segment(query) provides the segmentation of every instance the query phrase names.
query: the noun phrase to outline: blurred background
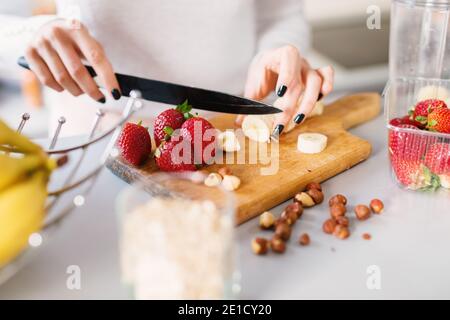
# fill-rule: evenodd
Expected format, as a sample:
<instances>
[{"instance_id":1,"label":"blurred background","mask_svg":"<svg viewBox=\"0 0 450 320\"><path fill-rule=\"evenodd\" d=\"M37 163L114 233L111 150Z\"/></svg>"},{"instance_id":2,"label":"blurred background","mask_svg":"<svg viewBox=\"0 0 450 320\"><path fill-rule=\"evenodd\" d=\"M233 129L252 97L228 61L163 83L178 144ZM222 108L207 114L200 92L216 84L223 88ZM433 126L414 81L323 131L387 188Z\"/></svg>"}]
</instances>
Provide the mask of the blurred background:
<instances>
[{"instance_id":1,"label":"blurred background","mask_svg":"<svg viewBox=\"0 0 450 320\"><path fill-rule=\"evenodd\" d=\"M388 78L389 11L390 0L305 0L305 13L312 29L312 50L307 54L312 64L316 66L330 64L336 68L336 84L335 95L341 95L348 92L370 90L381 91ZM49 129L48 121L49 112L52 108L52 101L41 87L31 72L26 72L18 67L12 70L5 68L4 63L0 59L0 117L14 127L18 125L21 115L25 112L29 112L33 119L26 127L25 133L33 137L47 137ZM14 1L0 1L0 15L11 15L28 16L42 14L52 14L56 10L53 0L14 0ZM369 14L366 9L371 6L377 6L381 13L381 30L368 30L366 23Z\"/></svg>"}]
</instances>

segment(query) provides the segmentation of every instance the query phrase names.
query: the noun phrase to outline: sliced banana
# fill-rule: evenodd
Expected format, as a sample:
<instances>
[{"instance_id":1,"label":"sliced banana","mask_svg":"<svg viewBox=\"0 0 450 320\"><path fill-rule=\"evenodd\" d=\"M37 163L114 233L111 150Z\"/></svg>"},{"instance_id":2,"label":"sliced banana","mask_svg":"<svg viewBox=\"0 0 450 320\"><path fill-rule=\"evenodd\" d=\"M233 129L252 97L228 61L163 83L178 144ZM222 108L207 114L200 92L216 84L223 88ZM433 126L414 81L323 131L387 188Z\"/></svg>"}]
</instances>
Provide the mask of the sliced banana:
<instances>
[{"instance_id":1,"label":"sliced banana","mask_svg":"<svg viewBox=\"0 0 450 320\"><path fill-rule=\"evenodd\" d=\"M230 131L223 131L225 132L221 132L218 136L218 145L223 151L228 152L235 152L240 151L241 147L239 141L234 132Z\"/></svg>"},{"instance_id":2,"label":"sliced banana","mask_svg":"<svg viewBox=\"0 0 450 320\"><path fill-rule=\"evenodd\" d=\"M308 154L314 154L322 152L325 149L327 145L327 136L317 133L303 133L298 136L297 148L300 152Z\"/></svg>"},{"instance_id":3,"label":"sliced banana","mask_svg":"<svg viewBox=\"0 0 450 320\"><path fill-rule=\"evenodd\" d=\"M242 125L242 129L245 136L252 140L259 142L268 142L275 123L275 117L274 113L269 115L249 115L244 118ZM322 114L324 110L324 104L321 102L317 102L312 112L309 117L317 116ZM292 118L285 127L282 133L287 133L293 130L296 126L296 125Z\"/></svg>"}]
</instances>

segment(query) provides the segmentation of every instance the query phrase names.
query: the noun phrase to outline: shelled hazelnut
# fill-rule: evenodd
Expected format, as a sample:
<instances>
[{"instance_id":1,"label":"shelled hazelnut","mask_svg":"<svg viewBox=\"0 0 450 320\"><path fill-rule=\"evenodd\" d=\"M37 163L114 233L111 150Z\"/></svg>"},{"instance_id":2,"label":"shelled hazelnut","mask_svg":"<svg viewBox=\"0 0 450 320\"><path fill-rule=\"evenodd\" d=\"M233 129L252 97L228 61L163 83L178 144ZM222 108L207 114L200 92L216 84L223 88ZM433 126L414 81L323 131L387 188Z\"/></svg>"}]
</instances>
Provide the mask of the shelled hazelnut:
<instances>
[{"instance_id":1,"label":"shelled hazelnut","mask_svg":"<svg viewBox=\"0 0 450 320\"><path fill-rule=\"evenodd\" d=\"M308 193L304 192L299 192L301 193L297 193L294 198L294 202L298 202L302 204L303 207L311 207L315 205L315 203L313 199Z\"/></svg>"},{"instance_id":2,"label":"shelled hazelnut","mask_svg":"<svg viewBox=\"0 0 450 320\"><path fill-rule=\"evenodd\" d=\"M335 229L337 224L335 219L327 219L323 224L322 228L324 232L328 234L332 234L333 233Z\"/></svg>"},{"instance_id":3,"label":"shelled hazelnut","mask_svg":"<svg viewBox=\"0 0 450 320\"><path fill-rule=\"evenodd\" d=\"M382 201L378 199L372 199L370 203L370 207L374 213L379 214L381 214L384 208L384 205Z\"/></svg>"},{"instance_id":4,"label":"shelled hazelnut","mask_svg":"<svg viewBox=\"0 0 450 320\"><path fill-rule=\"evenodd\" d=\"M269 241L263 238L256 238L252 240L251 246L254 253L258 255L263 255L267 253L269 248Z\"/></svg>"},{"instance_id":5,"label":"shelled hazelnut","mask_svg":"<svg viewBox=\"0 0 450 320\"><path fill-rule=\"evenodd\" d=\"M334 205L335 204L340 203L344 205L348 204L347 203L347 201L346 197L341 194L336 194L338 195L335 195L329 199L329 205L330 207Z\"/></svg>"},{"instance_id":6,"label":"shelled hazelnut","mask_svg":"<svg viewBox=\"0 0 450 320\"><path fill-rule=\"evenodd\" d=\"M368 233L364 233L362 236L363 239L366 240L371 240L372 236Z\"/></svg>"},{"instance_id":7,"label":"shelled hazelnut","mask_svg":"<svg viewBox=\"0 0 450 320\"><path fill-rule=\"evenodd\" d=\"M357 205L354 209L355 214L358 220L362 220L360 221L367 220L370 216L370 209L365 205Z\"/></svg>"},{"instance_id":8,"label":"shelled hazelnut","mask_svg":"<svg viewBox=\"0 0 450 320\"><path fill-rule=\"evenodd\" d=\"M298 202L296 202L289 204L285 209L286 212L293 212L296 214L297 218L297 219L301 217L303 213L303 209L304 211L302 204Z\"/></svg>"},{"instance_id":9,"label":"shelled hazelnut","mask_svg":"<svg viewBox=\"0 0 450 320\"><path fill-rule=\"evenodd\" d=\"M276 235L271 239L270 244L270 248L271 248L273 252L280 253L284 253L286 249L286 244L284 240L280 237Z\"/></svg>"},{"instance_id":10,"label":"shelled hazelnut","mask_svg":"<svg viewBox=\"0 0 450 320\"><path fill-rule=\"evenodd\" d=\"M342 240L347 239L350 235L349 229L346 227L339 225L337 225L333 233L336 237Z\"/></svg>"},{"instance_id":11,"label":"shelled hazelnut","mask_svg":"<svg viewBox=\"0 0 450 320\"><path fill-rule=\"evenodd\" d=\"M273 227L275 223L275 216L270 212L267 211L260 215L259 222L259 226L263 229L269 229Z\"/></svg>"},{"instance_id":12,"label":"shelled hazelnut","mask_svg":"<svg viewBox=\"0 0 450 320\"><path fill-rule=\"evenodd\" d=\"M231 175L225 175L223 178L222 183L221 183L224 189L228 191L233 191L239 188L239 187L241 183L240 179L238 177Z\"/></svg>"},{"instance_id":13,"label":"shelled hazelnut","mask_svg":"<svg viewBox=\"0 0 450 320\"><path fill-rule=\"evenodd\" d=\"M310 182L312 183L307 184L305 188L305 190L309 190L314 189L321 191L322 191L321 185L319 183L315 182Z\"/></svg>"},{"instance_id":14,"label":"shelled hazelnut","mask_svg":"<svg viewBox=\"0 0 450 320\"><path fill-rule=\"evenodd\" d=\"M276 226L275 230L275 234L285 241L289 240L292 230L288 223L280 223Z\"/></svg>"},{"instance_id":15,"label":"shelled hazelnut","mask_svg":"<svg viewBox=\"0 0 450 320\"><path fill-rule=\"evenodd\" d=\"M337 224L342 226L347 227L349 226L349 220L348 218L344 216L341 216L336 218L336 222Z\"/></svg>"},{"instance_id":16,"label":"shelled hazelnut","mask_svg":"<svg viewBox=\"0 0 450 320\"><path fill-rule=\"evenodd\" d=\"M295 211L286 210L282 212L281 216L288 225L292 226L297 221L298 217Z\"/></svg>"},{"instance_id":17,"label":"shelled hazelnut","mask_svg":"<svg viewBox=\"0 0 450 320\"><path fill-rule=\"evenodd\" d=\"M347 210L346 209L345 205L344 205L341 203L334 203L330 208L330 213L331 217L337 219L335 218L341 217L345 215Z\"/></svg>"},{"instance_id":18,"label":"shelled hazelnut","mask_svg":"<svg viewBox=\"0 0 450 320\"><path fill-rule=\"evenodd\" d=\"M310 238L308 234L306 233L305 233L301 235L299 239L299 244L303 246L306 246L310 244Z\"/></svg>"},{"instance_id":19,"label":"shelled hazelnut","mask_svg":"<svg viewBox=\"0 0 450 320\"><path fill-rule=\"evenodd\" d=\"M313 200L315 204L319 204L323 202L324 198L323 192L319 190L315 189L311 189L307 191L307 193Z\"/></svg>"},{"instance_id":20,"label":"shelled hazelnut","mask_svg":"<svg viewBox=\"0 0 450 320\"><path fill-rule=\"evenodd\" d=\"M210 173L206 178L204 181L204 184L209 187L214 187L220 185L222 181L223 180L221 175L217 173Z\"/></svg>"}]
</instances>

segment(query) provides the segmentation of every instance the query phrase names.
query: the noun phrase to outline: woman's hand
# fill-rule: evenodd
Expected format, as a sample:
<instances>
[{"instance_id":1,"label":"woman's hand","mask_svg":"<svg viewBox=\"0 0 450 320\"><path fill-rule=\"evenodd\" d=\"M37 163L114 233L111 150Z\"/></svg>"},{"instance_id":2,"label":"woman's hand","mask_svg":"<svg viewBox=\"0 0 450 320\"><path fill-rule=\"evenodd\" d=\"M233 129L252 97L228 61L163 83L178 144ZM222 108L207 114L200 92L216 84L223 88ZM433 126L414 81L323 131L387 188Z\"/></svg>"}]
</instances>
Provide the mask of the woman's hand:
<instances>
[{"instance_id":1,"label":"woman's hand","mask_svg":"<svg viewBox=\"0 0 450 320\"><path fill-rule=\"evenodd\" d=\"M94 68L103 87L108 90L117 101L121 96L118 83L111 64L107 58L101 45L90 35L88 31L81 23L71 24L65 20L59 19L48 23L39 29L31 43L26 50L26 57L31 69L43 84L59 92L66 90L70 92L73 96L78 96L85 93L97 101L103 103L106 101L105 97L82 63L83 58Z\"/></svg>"},{"instance_id":2,"label":"woman's hand","mask_svg":"<svg viewBox=\"0 0 450 320\"><path fill-rule=\"evenodd\" d=\"M288 122L294 120L297 124L301 123L313 109L320 95L325 96L331 92L333 88L334 76L334 69L330 66L318 69L312 69L308 63L294 46L290 45L261 53L254 58L250 66L245 89L245 97L254 100L263 100L271 91L276 90L278 98L273 105L285 111L277 115L274 129L273 136L279 136ZM236 121L239 126L242 122L244 116L239 116ZM301 96L301 101L298 106L298 103Z\"/></svg>"}]
</instances>

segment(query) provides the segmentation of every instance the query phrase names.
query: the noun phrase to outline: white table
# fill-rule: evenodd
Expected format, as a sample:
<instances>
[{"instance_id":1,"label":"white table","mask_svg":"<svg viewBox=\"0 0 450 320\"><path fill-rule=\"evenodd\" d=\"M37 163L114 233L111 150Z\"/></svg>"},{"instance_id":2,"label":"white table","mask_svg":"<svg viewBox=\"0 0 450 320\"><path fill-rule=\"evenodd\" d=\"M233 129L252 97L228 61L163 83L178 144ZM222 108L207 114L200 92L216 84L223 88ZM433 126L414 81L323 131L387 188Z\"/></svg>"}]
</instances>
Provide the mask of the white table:
<instances>
[{"instance_id":1,"label":"white table","mask_svg":"<svg viewBox=\"0 0 450 320\"><path fill-rule=\"evenodd\" d=\"M250 242L253 237L265 234L257 228L257 220L250 221L237 228L237 237L242 278L242 298L269 299L358 298L450 298L450 254L448 248L450 241L450 194L433 195L402 191L391 180L386 152L386 134L384 119L381 117L352 131L358 135L371 141L373 145L373 154L370 159L322 184L327 198L336 193L344 193L348 198L350 204L367 203L376 196L384 200L386 208L384 213L364 222L353 222L351 228L352 236L344 242L321 232L322 223L328 215L327 204L306 210L301 220L296 224L291 241L285 255L254 256L250 249ZM85 206L74 213L35 259L18 274L0 288L0 299L96 299L120 299L129 297L128 290L120 284L117 243L118 239L114 202L117 195L126 184L108 172L104 170L93 194L89 197ZM69 290L66 286L67 277L66 270L69 265L78 265L81 269L81 290ZM367 288L368 266L377 266L380 276L381 290ZM302 232L308 232L313 243L308 247L300 247L295 240ZM361 236L366 231L374 237L369 241L363 240ZM285 205L281 205L272 211L280 213Z\"/></svg>"}]
</instances>

